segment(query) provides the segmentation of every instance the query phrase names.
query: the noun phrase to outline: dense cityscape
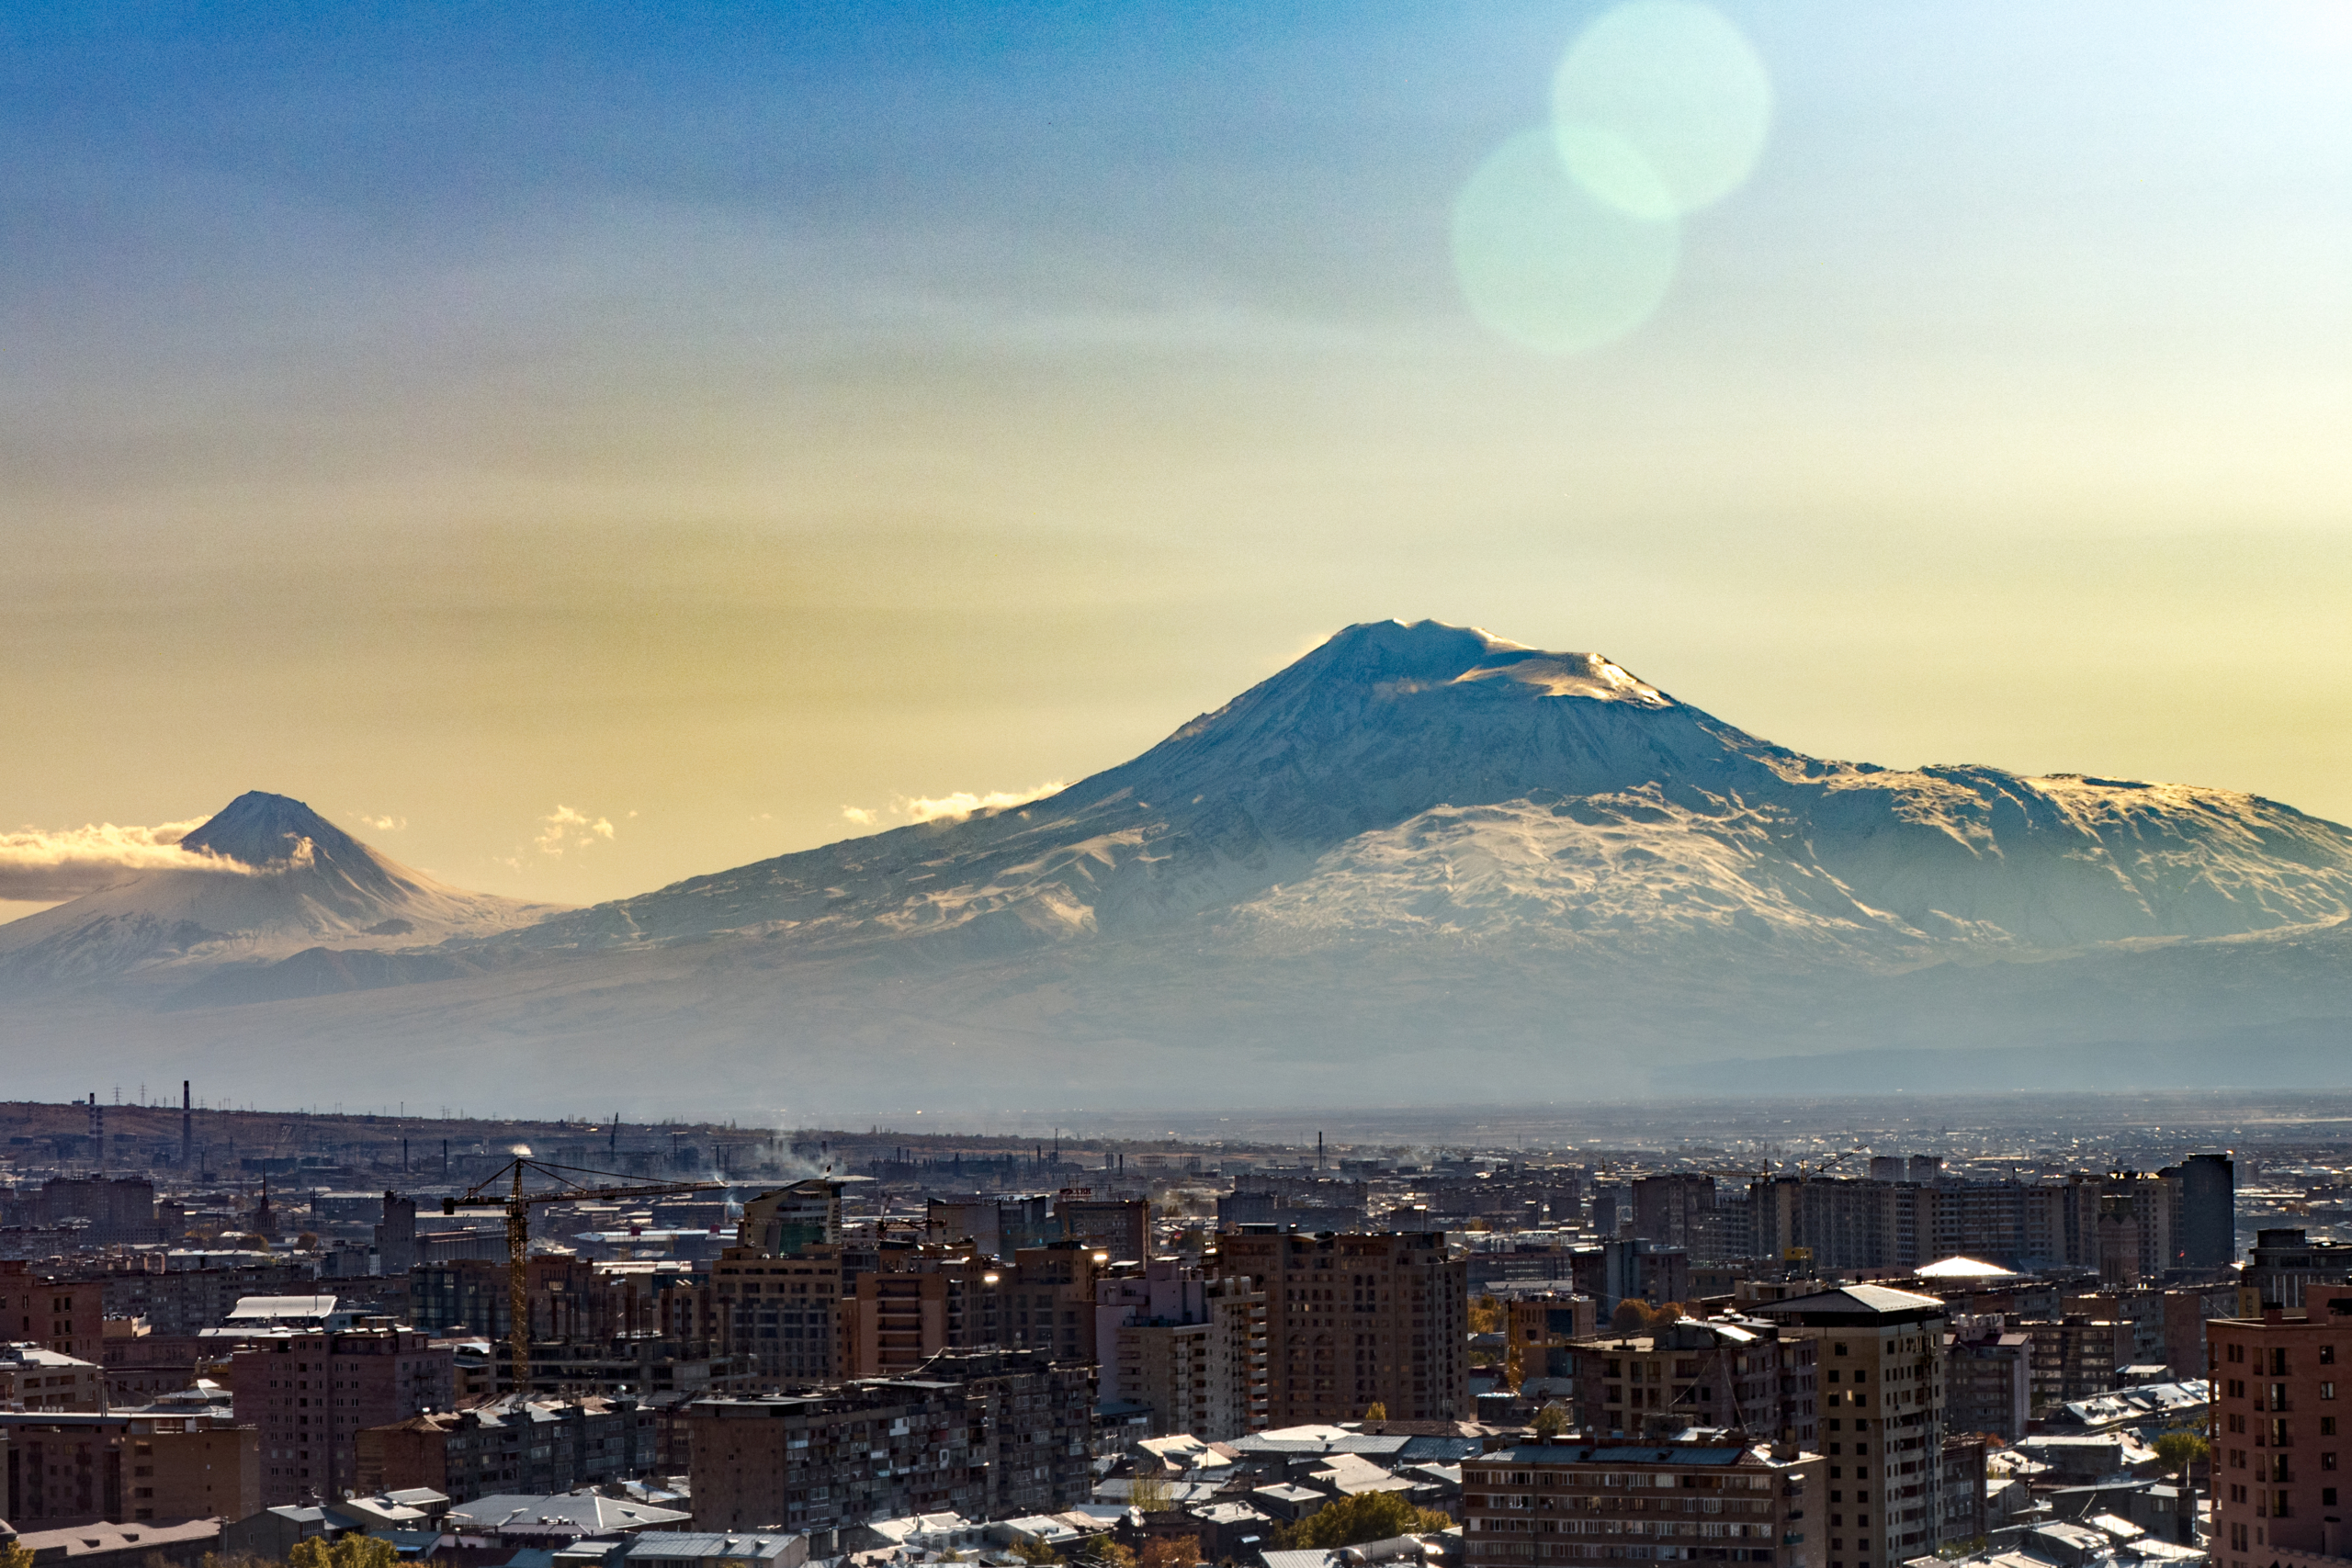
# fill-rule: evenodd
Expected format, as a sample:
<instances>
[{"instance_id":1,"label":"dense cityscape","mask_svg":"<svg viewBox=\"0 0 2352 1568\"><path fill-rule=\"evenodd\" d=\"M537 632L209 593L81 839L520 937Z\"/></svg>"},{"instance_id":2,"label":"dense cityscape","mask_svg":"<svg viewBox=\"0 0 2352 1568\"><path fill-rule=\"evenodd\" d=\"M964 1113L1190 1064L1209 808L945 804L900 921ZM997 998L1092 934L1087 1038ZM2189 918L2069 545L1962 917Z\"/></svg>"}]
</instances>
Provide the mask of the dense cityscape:
<instances>
[{"instance_id":1,"label":"dense cityscape","mask_svg":"<svg viewBox=\"0 0 2352 1568\"><path fill-rule=\"evenodd\" d=\"M1330 1116L1341 1130L1243 1140L1227 1118L1127 1136L1115 1120L1034 1135L203 1109L181 1096L0 1106L3 1517L33 1562L273 1560L353 1539L458 1564L669 1561L1238 1563L1713 1561L1860 1568L1935 1560L2008 1563L2299 1562L2338 1540L2332 1371L2352 1337L2352 1242L2341 1241L2352 1140L2325 1101L2098 1100L2023 1108L1995 1099L1588 1109L1510 1122L1438 1112ZM1414 1121L1443 1141L1379 1142Z\"/></svg>"}]
</instances>

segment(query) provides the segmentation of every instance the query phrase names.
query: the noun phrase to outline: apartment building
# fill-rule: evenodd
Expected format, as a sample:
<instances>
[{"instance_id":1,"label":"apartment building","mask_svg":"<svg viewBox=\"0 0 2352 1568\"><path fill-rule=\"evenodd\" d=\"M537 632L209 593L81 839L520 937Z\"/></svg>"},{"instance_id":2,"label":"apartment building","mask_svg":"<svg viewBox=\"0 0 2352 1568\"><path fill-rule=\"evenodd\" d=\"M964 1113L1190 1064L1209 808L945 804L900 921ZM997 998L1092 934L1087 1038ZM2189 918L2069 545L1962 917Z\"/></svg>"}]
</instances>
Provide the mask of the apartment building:
<instances>
[{"instance_id":1,"label":"apartment building","mask_svg":"<svg viewBox=\"0 0 2352 1568\"><path fill-rule=\"evenodd\" d=\"M34 1273L23 1260L0 1260L0 1339L34 1344L49 1351L95 1362L101 1359L105 1292L100 1281L59 1280Z\"/></svg>"},{"instance_id":2,"label":"apartment building","mask_svg":"<svg viewBox=\"0 0 2352 1568\"><path fill-rule=\"evenodd\" d=\"M1501 1449L1464 1461L1462 1506L1466 1568L1535 1562L1591 1562L1651 1559L1770 1564L1777 1568L1823 1568L1821 1455L1751 1445L1735 1434L1700 1432L1671 1440L1626 1444L1563 1438Z\"/></svg>"},{"instance_id":3,"label":"apartment building","mask_svg":"<svg viewBox=\"0 0 2352 1568\"><path fill-rule=\"evenodd\" d=\"M28 1411L95 1411L100 1408L107 1382L101 1366L29 1344L0 1344L0 1406Z\"/></svg>"},{"instance_id":4,"label":"apartment building","mask_svg":"<svg viewBox=\"0 0 2352 1568\"><path fill-rule=\"evenodd\" d=\"M1038 1353L997 1350L942 1354L908 1379L855 1382L818 1394L700 1400L690 1408L692 1491L696 1529L710 1530L782 1529L821 1532L879 1518L949 1510L978 1520L1067 1509L1091 1495L1091 1436L1096 1382L1092 1366L1052 1362Z\"/></svg>"},{"instance_id":5,"label":"apartment building","mask_svg":"<svg viewBox=\"0 0 2352 1568\"><path fill-rule=\"evenodd\" d=\"M1858 1285L1755 1305L1753 1314L1781 1324L1784 1335L1815 1340L1819 1383L1820 1438L1826 1468L1826 1568L1888 1568L1936 1550L1942 1527L1940 1486L1944 1404L1943 1362L1944 1304L1937 1298L1868 1285Z\"/></svg>"},{"instance_id":6,"label":"apartment building","mask_svg":"<svg viewBox=\"0 0 2352 1568\"><path fill-rule=\"evenodd\" d=\"M519 1399L510 1395L459 1410L435 1410L356 1434L356 1491L368 1495L423 1487L460 1501L495 1494L546 1495L650 1473L658 1461L657 1422L653 1411L630 1399Z\"/></svg>"},{"instance_id":7,"label":"apartment building","mask_svg":"<svg viewBox=\"0 0 2352 1568\"><path fill-rule=\"evenodd\" d=\"M2210 1416L2213 1514L2211 1551L2217 1568L2313 1568L2338 1563L2347 1551L2342 1488L2352 1485L2352 1472L2339 1470L2339 1455L2352 1445L2340 1426L2352 1397L2352 1287L2308 1283L2301 1310L2266 1303L2258 1317L2215 1318L2206 1325L2211 1360Z\"/></svg>"},{"instance_id":8,"label":"apartment building","mask_svg":"<svg viewBox=\"0 0 2352 1568\"><path fill-rule=\"evenodd\" d=\"M357 1484L356 1434L454 1404L452 1354L447 1347L435 1348L424 1334L374 1319L362 1325L337 1332L286 1332L241 1348L230 1360L228 1376L237 1423L259 1429L262 1506L275 1506L345 1495Z\"/></svg>"},{"instance_id":9,"label":"apartment building","mask_svg":"<svg viewBox=\"0 0 2352 1568\"><path fill-rule=\"evenodd\" d=\"M101 1518L120 1522L210 1517L242 1518L261 1510L259 1433L214 1415L21 1413L0 1413L0 1456L5 1456L5 1487L0 1487L0 1516L19 1529Z\"/></svg>"},{"instance_id":10,"label":"apartment building","mask_svg":"<svg viewBox=\"0 0 2352 1568\"><path fill-rule=\"evenodd\" d=\"M1148 1408L1152 1436L1190 1434L1207 1441L1221 1441L1265 1428L1268 1360L1265 1293L1247 1278L1212 1276L1202 1269L1164 1258L1152 1260L1138 1273L1096 1280L1095 1337L1101 1361L1099 1393L1103 1405L1122 1403Z\"/></svg>"},{"instance_id":11,"label":"apartment building","mask_svg":"<svg viewBox=\"0 0 2352 1568\"><path fill-rule=\"evenodd\" d=\"M1269 1363L1268 1425L1276 1427L1357 1419L1377 1403L1391 1420L1462 1420L1470 1416L1466 1349L1466 1265L1449 1257L1442 1231L1368 1235L1246 1232L1218 1236L1214 1272L1251 1279L1265 1294Z\"/></svg>"},{"instance_id":12,"label":"apartment building","mask_svg":"<svg viewBox=\"0 0 2352 1568\"><path fill-rule=\"evenodd\" d=\"M1816 1340L1768 1321L1683 1320L1639 1333L1598 1335L1577 1341L1569 1353L1577 1421L1594 1438L1655 1435L1697 1427L1738 1431L1756 1438L1810 1446L1816 1440Z\"/></svg>"}]
</instances>

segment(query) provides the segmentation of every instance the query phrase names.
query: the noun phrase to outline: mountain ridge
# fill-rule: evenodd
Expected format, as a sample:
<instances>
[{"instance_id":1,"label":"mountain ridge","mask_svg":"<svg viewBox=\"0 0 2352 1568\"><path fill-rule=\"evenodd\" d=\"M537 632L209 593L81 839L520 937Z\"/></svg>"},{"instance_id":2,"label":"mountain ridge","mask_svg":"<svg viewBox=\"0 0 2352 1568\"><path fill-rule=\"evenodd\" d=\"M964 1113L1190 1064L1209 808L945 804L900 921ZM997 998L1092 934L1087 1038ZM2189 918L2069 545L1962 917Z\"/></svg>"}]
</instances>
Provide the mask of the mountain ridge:
<instances>
[{"instance_id":1,"label":"mountain ridge","mask_svg":"<svg viewBox=\"0 0 2352 1568\"><path fill-rule=\"evenodd\" d=\"M1546 1092L1639 1093L1726 1060L2030 1046L2073 1049L2132 1036L2169 1043L2177 1060L2266 1028L2336 1029L2352 1017L2352 831L2241 791L1947 764L1902 770L1809 757L1707 714L1599 655L1553 653L1426 621L1354 626L1134 757L1039 800L894 829L693 877L621 901L449 932L209 949L140 969L147 987L87 988L9 1015L19 1036L68 1040L100 1010L122 1050L191 1052L232 1077L302 1045L300 1071L390 1082L414 1063L470 1074L487 1058L519 1075L624 1074L641 1106L695 1107L697 1081L845 1107L941 1103L1067 1104L1091 1097L1420 1095L1501 1072ZM665 1071L631 1072L658 1045Z\"/></svg>"}]
</instances>

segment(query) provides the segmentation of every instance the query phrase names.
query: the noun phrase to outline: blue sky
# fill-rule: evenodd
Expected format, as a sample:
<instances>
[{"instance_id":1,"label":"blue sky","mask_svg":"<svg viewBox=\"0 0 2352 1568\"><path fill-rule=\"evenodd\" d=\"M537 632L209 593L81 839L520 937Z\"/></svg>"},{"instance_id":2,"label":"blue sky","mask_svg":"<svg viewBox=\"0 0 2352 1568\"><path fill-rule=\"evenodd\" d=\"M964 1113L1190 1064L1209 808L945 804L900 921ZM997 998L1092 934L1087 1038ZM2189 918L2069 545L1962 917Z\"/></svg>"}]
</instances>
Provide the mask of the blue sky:
<instances>
[{"instance_id":1,"label":"blue sky","mask_svg":"<svg viewBox=\"0 0 2352 1568\"><path fill-rule=\"evenodd\" d=\"M1553 68L1604 6L10 6L0 30L0 539L11 558L0 728L40 739L5 775L0 826L182 820L255 786L296 795L454 882L554 898L601 897L837 836L902 800L1031 787L1116 762L1351 620L1432 615L1550 646L1599 649L1680 696L1791 746L1890 763L1964 761L2230 784L2351 818L2346 546L2352 30L2327 7L1726 6L1771 79L1775 117L1753 178L1685 223L1672 286L1637 331L1588 354L1536 355L1485 331L1464 305L1446 241L1456 193L1493 147L1545 118ZM559 804L614 821L612 840L551 855L537 845Z\"/></svg>"}]
</instances>

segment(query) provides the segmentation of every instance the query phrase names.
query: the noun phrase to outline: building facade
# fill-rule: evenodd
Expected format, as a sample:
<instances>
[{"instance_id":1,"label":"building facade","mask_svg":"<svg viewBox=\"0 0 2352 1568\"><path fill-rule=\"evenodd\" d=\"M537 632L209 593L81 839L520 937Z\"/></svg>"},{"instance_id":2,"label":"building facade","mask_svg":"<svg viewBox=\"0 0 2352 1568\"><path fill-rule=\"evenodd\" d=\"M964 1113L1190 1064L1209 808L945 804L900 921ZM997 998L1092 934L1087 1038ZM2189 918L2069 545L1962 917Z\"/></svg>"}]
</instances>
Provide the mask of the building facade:
<instances>
[{"instance_id":1,"label":"building facade","mask_svg":"<svg viewBox=\"0 0 2352 1568\"><path fill-rule=\"evenodd\" d=\"M1701 1433L1692 1438L1632 1445L1559 1440L1504 1448L1464 1461L1462 1506L1466 1568L1535 1562L1592 1562L1651 1559L1772 1564L1779 1568L1820 1568L1824 1561L1821 1529L1822 1456L1750 1445L1729 1435Z\"/></svg>"},{"instance_id":2,"label":"building facade","mask_svg":"<svg viewBox=\"0 0 2352 1568\"><path fill-rule=\"evenodd\" d=\"M257 1431L209 1415L0 1413L0 1461L5 1461L5 1485L0 1485L0 1516L18 1529L96 1519L122 1522L212 1517L241 1518L261 1510Z\"/></svg>"},{"instance_id":3,"label":"building facade","mask_svg":"<svg viewBox=\"0 0 2352 1568\"><path fill-rule=\"evenodd\" d=\"M324 1333L287 1333L250 1345L230 1359L229 1378L236 1420L260 1432L262 1506L273 1506L346 1496L357 1487L356 1434L454 1404L453 1360L449 1348L434 1347L424 1333L386 1325Z\"/></svg>"},{"instance_id":4,"label":"building facade","mask_svg":"<svg viewBox=\"0 0 2352 1568\"><path fill-rule=\"evenodd\" d=\"M954 1511L972 1519L994 1519L1069 1508L1090 1497L1094 1368L1054 1363L1032 1352L988 1351L939 1356L912 1378L853 1382L820 1394L698 1401L690 1408L692 1494L697 1529L730 1531L773 1529L814 1532L923 1512Z\"/></svg>"},{"instance_id":5,"label":"building facade","mask_svg":"<svg viewBox=\"0 0 2352 1568\"><path fill-rule=\"evenodd\" d=\"M2313 1568L2340 1562L2347 1551L2342 1488L2352 1484L2352 1472L2339 1470L2339 1455L2347 1445L2341 1412L2352 1406L2352 1288L2312 1283L2304 1292L2301 1309L2266 1303L2259 1317L2216 1318L2206 1325L2211 1362L2210 1417L2213 1517L2211 1549L2216 1568Z\"/></svg>"},{"instance_id":6,"label":"building facade","mask_svg":"<svg viewBox=\"0 0 2352 1568\"><path fill-rule=\"evenodd\" d=\"M1265 1428L1267 1415L1266 1295L1246 1278L1212 1276L1196 1267L1164 1258L1153 1260L1139 1273L1096 1280L1095 1333L1101 1361L1099 1396L1102 1404L1125 1404L1147 1407L1152 1436L1190 1433L1206 1441L1221 1441Z\"/></svg>"},{"instance_id":7,"label":"building facade","mask_svg":"<svg viewBox=\"0 0 2352 1568\"><path fill-rule=\"evenodd\" d=\"M1820 1438L1826 1467L1826 1568L1886 1568L1936 1551L1942 1526L1940 1486L1944 1404L1943 1364L1944 1304L1936 1298L1863 1284L1758 1305L1754 1314L1782 1325L1783 1332L1814 1339L1819 1377Z\"/></svg>"},{"instance_id":8,"label":"building facade","mask_svg":"<svg viewBox=\"0 0 2352 1568\"><path fill-rule=\"evenodd\" d=\"M1456 1421L1470 1418L1466 1346L1466 1264L1449 1256L1442 1231L1371 1235L1274 1233L1221 1235L1212 1268L1220 1275L1248 1277L1266 1294L1268 1424L1275 1427L1357 1419L1376 1404L1390 1420Z\"/></svg>"}]
</instances>

